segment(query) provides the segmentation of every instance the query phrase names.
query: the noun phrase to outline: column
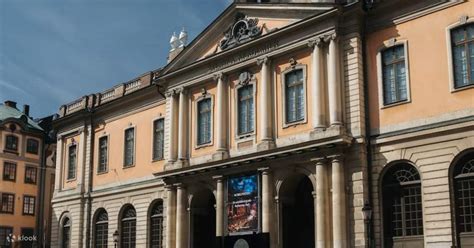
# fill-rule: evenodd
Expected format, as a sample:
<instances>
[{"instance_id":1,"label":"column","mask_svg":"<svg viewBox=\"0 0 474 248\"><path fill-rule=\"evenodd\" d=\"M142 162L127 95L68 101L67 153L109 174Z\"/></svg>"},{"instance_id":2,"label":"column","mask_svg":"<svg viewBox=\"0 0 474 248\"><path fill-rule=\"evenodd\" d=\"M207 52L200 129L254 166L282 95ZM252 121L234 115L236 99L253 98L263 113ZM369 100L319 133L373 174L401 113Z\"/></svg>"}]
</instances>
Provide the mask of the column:
<instances>
[{"instance_id":1,"label":"column","mask_svg":"<svg viewBox=\"0 0 474 248\"><path fill-rule=\"evenodd\" d=\"M188 158L188 131L188 124L188 118L187 118L189 113L188 110L188 101L187 92L182 87L179 91L179 97L178 130L178 156L179 160L186 161Z\"/></svg>"},{"instance_id":2,"label":"column","mask_svg":"<svg viewBox=\"0 0 474 248\"><path fill-rule=\"evenodd\" d=\"M262 206L262 233L269 233L270 239L270 247L275 247L274 242L275 244L276 237L274 233L275 220L273 212L274 209L273 204L274 199L273 196L273 178L271 172L268 168L264 168L260 169L262 172L262 202L261 200Z\"/></svg>"},{"instance_id":3,"label":"column","mask_svg":"<svg viewBox=\"0 0 474 248\"><path fill-rule=\"evenodd\" d=\"M346 202L344 168L343 170L342 156L339 155L331 157L332 171L332 198L333 214L332 218L333 222L333 242L335 248L345 248L347 243L346 236Z\"/></svg>"},{"instance_id":4,"label":"column","mask_svg":"<svg viewBox=\"0 0 474 248\"><path fill-rule=\"evenodd\" d=\"M328 70L328 87L329 103L329 107L330 125L342 125L342 109L341 88L339 64L339 60L338 56L339 54L338 49L338 38L335 33L329 37L330 42L329 45Z\"/></svg>"},{"instance_id":5,"label":"column","mask_svg":"<svg viewBox=\"0 0 474 248\"><path fill-rule=\"evenodd\" d=\"M223 237L224 235L224 184L223 177L221 176L214 176L216 177L212 177L216 180L216 187L217 191L216 200L216 237Z\"/></svg>"},{"instance_id":6,"label":"column","mask_svg":"<svg viewBox=\"0 0 474 248\"><path fill-rule=\"evenodd\" d=\"M174 248L176 243L176 191L175 187L171 186L167 186L166 188L167 192L167 201L166 222L166 248Z\"/></svg>"},{"instance_id":7,"label":"column","mask_svg":"<svg viewBox=\"0 0 474 248\"><path fill-rule=\"evenodd\" d=\"M259 106L260 104L259 113L260 129L261 144L263 147L265 149L271 148L273 143L272 117L272 106L271 99L272 91L271 84L270 65L270 61L267 56L263 58L258 60L258 64L261 65L261 77L259 99Z\"/></svg>"},{"instance_id":8,"label":"column","mask_svg":"<svg viewBox=\"0 0 474 248\"><path fill-rule=\"evenodd\" d=\"M314 129L321 128L325 128L325 112L324 103L323 70L324 67L323 62L323 47L322 49L323 41L320 37L315 40L310 42L309 46L313 48L312 57L312 78L311 82L312 104L312 124Z\"/></svg>"},{"instance_id":9,"label":"column","mask_svg":"<svg viewBox=\"0 0 474 248\"><path fill-rule=\"evenodd\" d=\"M227 104L228 104L228 100L227 93L228 89L227 84L222 73L213 76L217 81L216 117L216 132L217 138L216 136L217 153L218 159L223 159L228 157L228 139L227 135L228 131L228 112L229 112Z\"/></svg>"},{"instance_id":10,"label":"column","mask_svg":"<svg viewBox=\"0 0 474 248\"><path fill-rule=\"evenodd\" d=\"M186 188L181 184L177 186L177 202L176 215L177 219L176 224L176 248L188 248L188 223L187 200L187 195Z\"/></svg>"},{"instance_id":11,"label":"column","mask_svg":"<svg viewBox=\"0 0 474 248\"><path fill-rule=\"evenodd\" d=\"M326 248L329 244L328 236L327 231L328 227L327 222L326 208L327 202L327 183L326 178L327 174L325 161L326 160L322 159L315 160L316 164L316 197L315 212L315 216L316 248Z\"/></svg>"},{"instance_id":12,"label":"column","mask_svg":"<svg viewBox=\"0 0 474 248\"><path fill-rule=\"evenodd\" d=\"M169 124L169 134L168 161L171 162L175 162L177 159L177 148L178 144L177 140L178 132L178 103L177 98L175 92L171 91L166 94L166 97L169 98L170 103L169 119L170 117Z\"/></svg>"}]
</instances>

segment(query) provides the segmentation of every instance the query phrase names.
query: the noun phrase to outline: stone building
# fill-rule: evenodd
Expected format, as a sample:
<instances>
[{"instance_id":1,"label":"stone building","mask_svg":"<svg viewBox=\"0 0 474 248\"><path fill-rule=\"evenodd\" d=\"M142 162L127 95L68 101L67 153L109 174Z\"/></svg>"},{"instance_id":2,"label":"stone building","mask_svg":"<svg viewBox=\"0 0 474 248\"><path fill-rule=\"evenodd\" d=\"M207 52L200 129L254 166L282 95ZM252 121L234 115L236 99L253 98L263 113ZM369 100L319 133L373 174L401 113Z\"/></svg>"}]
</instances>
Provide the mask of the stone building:
<instances>
[{"instance_id":1,"label":"stone building","mask_svg":"<svg viewBox=\"0 0 474 248\"><path fill-rule=\"evenodd\" d=\"M55 189L53 201L53 247L165 247L169 248L232 247L274 247L289 248L324 247L441 247L452 246L469 247L474 224L471 220L469 166L474 166L473 152L474 71L466 58L474 57L474 3L467 1L347 1L235 1L188 45L186 32L170 38L171 50L167 65L102 92L85 96L60 108L60 118L53 123L57 133L57 159ZM364 218L362 209L373 209L372 218Z\"/></svg>"},{"instance_id":2,"label":"stone building","mask_svg":"<svg viewBox=\"0 0 474 248\"><path fill-rule=\"evenodd\" d=\"M0 105L0 175L2 175L0 179L0 247L46 247L50 246L51 214L51 202L54 185L54 155L55 149L54 139L49 138L52 116L35 120L29 114L29 106L25 105L22 112L17 107L15 101L7 101Z\"/></svg>"}]
</instances>

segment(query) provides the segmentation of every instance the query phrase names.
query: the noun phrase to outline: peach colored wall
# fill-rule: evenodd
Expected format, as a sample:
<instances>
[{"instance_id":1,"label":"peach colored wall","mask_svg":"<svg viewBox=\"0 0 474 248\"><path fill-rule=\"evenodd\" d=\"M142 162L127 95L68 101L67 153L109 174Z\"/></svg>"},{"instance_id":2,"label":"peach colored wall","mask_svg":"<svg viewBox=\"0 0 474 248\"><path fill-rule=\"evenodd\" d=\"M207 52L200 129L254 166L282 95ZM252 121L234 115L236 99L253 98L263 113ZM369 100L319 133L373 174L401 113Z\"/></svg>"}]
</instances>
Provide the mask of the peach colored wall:
<instances>
[{"instance_id":1,"label":"peach colored wall","mask_svg":"<svg viewBox=\"0 0 474 248\"><path fill-rule=\"evenodd\" d=\"M474 7L474 2L470 1L420 18L374 32L367 36L367 50L369 90L369 103L371 107L370 120L372 128L376 128L435 116L456 111L474 107L474 88L451 93L450 88L448 54L448 44L446 44L446 27L459 21L461 16L470 13L473 19ZM380 109L378 93L377 70L377 63L376 56L379 49L383 46L383 42L393 38L400 40L407 40L408 44L409 68L411 96L411 103Z\"/></svg>"},{"instance_id":2,"label":"peach colored wall","mask_svg":"<svg viewBox=\"0 0 474 248\"><path fill-rule=\"evenodd\" d=\"M310 94L311 90L311 85L309 80L311 79L311 51L306 49L274 60L274 78L276 99L275 108L275 113L277 122L276 124L277 138L292 135L303 133L312 130L311 125L311 103L312 99ZM304 123L284 127L284 110L283 112L284 105L282 87L282 74L287 68L291 67L289 61L291 58L295 59L298 65L302 65L306 67L306 76L305 80L306 94L306 103L305 107L306 117L306 122Z\"/></svg>"},{"instance_id":3,"label":"peach colored wall","mask_svg":"<svg viewBox=\"0 0 474 248\"><path fill-rule=\"evenodd\" d=\"M76 188L78 183L77 181L82 175L82 168L80 163L81 161L79 151L83 141L81 139L80 134L76 134L78 135L69 136L64 138L63 143L63 148L62 155L63 153L62 164L64 165L62 179L62 189L71 189ZM76 147L76 177L73 179L67 179L68 163L69 154L68 152L69 146L73 144L73 142L75 143Z\"/></svg>"},{"instance_id":4,"label":"peach colored wall","mask_svg":"<svg viewBox=\"0 0 474 248\"><path fill-rule=\"evenodd\" d=\"M95 129L93 178L93 185L98 186L111 183L123 182L129 180L151 175L152 174L163 170L165 160L152 161L152 144L153 120L165 117L165 102L161 102L160 105L115 119L107 120ZM124 131L130 127L135 127L135 162L133 166L124 168ZM104 135L108 136L109 147L108 156L108 172L99 174L97 173L98 163L98 139Z\"/></svg>"}]
</instances>

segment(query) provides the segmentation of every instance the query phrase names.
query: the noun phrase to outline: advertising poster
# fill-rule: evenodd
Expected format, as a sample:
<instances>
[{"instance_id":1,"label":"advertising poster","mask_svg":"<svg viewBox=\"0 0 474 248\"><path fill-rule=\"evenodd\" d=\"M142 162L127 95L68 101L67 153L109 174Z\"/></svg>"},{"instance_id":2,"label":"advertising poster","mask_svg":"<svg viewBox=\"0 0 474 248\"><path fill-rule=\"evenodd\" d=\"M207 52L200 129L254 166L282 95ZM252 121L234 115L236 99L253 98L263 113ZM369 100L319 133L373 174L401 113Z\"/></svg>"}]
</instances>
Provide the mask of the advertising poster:
<instances>
[{"instance_id":1,"label":"advertising poster","mask_svg":"<svg viewBox=\"0 0 474 248\"><path fill-rule=\"evenodd\" d=\"M258 175L249 175L247 176L236 177L228 179L228 201L229 203L227 208L228 222L228 229L229 233L251 232L258 231L258 183Z\"/></svg>"}]
</instances>

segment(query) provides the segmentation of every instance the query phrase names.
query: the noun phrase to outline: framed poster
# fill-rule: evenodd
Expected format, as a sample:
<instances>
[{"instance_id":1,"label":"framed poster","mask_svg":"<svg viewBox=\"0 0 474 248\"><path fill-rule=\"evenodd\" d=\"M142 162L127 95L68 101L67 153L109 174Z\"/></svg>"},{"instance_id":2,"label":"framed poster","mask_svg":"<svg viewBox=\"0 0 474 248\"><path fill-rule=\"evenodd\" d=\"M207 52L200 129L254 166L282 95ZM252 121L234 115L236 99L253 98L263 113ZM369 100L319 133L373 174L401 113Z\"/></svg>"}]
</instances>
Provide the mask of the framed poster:
<instances>
[{"instance_id":1,"label":"framed poster","mask_svg":"<svg viewBox=\"0 0 474 248\"><path fill-rule=\"evenodd\" d=\"M228 197L227 214L228 220L227 222L229 234L254 232L258 232L259 222L259 206L258 197L259 193L258 186L258 174L250 175L229 178L228 183Z\"/></svg>"}]
</instances>

